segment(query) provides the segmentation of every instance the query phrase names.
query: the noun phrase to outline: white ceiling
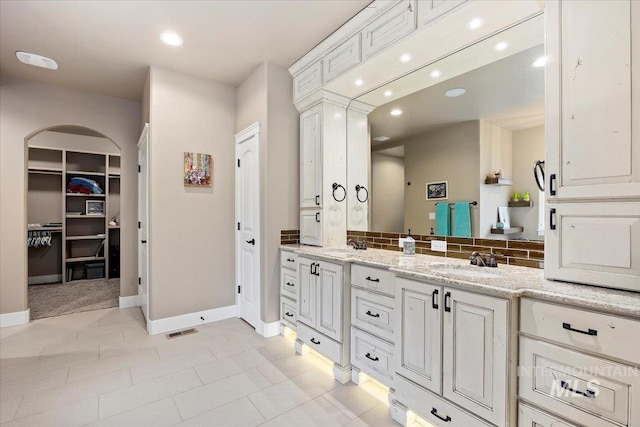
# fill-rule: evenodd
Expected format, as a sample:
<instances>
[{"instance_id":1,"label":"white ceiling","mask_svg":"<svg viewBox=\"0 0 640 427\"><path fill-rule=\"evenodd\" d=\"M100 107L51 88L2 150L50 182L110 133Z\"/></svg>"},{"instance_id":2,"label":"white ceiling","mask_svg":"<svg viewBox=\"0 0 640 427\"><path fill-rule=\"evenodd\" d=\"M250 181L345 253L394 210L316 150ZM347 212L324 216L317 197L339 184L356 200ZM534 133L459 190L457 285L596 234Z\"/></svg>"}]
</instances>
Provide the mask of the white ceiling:
<instances>
[{"instance_id":1,"label":"white ceiling","mask_svg":"<svg viewBox=\"0 0 640 427\"><path fill-rule=\"evenodd\" d=\"M367 5L372 0L301 0L131 1L79 1L9 1L1 0L0 5L0 75L34 80L127 99L140 100L149 64L159 66L227 84L237 86L264 60L287 68ZM52 71L21 64L14 55L19 50L44 55L58 61L59 71ZM173 30L183 37L184 45L180 47L165 46L157 37L164 30Z\"/></svg>"}]
</instances>

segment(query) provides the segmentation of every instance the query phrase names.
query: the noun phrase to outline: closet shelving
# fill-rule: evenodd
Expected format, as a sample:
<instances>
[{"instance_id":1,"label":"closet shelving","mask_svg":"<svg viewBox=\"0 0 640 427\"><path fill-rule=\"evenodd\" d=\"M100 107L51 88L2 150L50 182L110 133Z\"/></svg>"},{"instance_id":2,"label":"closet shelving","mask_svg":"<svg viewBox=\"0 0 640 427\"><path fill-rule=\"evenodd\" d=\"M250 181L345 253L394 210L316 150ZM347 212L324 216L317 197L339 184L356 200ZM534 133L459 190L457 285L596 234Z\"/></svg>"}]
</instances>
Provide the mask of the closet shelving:
<instances>
[{"instance_id":1,"label":"closet shelving","mask_svg":"<svg viewBox=\"0 0 640 427\"><path fill-rule=\"evenodd\" d=\"M119 227L109 226L109 219L114 216L120 218L120 155L113 154L43 147L29 147L28 168L29 185L28 204L28 224L62 223L62 227L30 227L27 231L52 231L55 236L52 247L29 248L29 284L41 283L66 282L86 278L87 264L102 264L105 278L119 277L119 257L113 258L108 254L119 253L120 235ZM96 181L104 194L84 194L67 192L67 186L73 177L84 177ZM105 213L101 215L86 215L86 201L99 201L105 204Z\"/></svg>"}]
</instances>

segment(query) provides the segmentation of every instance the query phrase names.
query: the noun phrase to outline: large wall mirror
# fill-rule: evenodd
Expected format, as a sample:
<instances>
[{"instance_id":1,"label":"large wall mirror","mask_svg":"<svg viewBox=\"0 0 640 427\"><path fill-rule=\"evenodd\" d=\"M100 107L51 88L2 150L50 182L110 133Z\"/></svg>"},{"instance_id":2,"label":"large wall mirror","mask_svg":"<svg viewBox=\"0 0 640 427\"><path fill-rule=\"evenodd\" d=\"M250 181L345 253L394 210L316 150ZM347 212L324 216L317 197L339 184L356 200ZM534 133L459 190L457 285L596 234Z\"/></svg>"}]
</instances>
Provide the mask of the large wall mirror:
<instances>
[{"instance_id":1,"label":"large wall mirror","mask_svg":"<svg viewBox=\"0 0 640 427\"><path fill-rule=\"evenodd\" d=\"M361 96L356 100L376 108L369 115L370 136L369 231L405 232L410 228L414 234L441 234L445 203L448 210L450 235L500 239L543 240L540 210L543 200L534 177L534 162L544 159L544 49L543 16L539 15L474 44ZM508 227L499 216L499 210L509 216ZM520 203L513 203L513 193L520 193ZM461 208L468 202L469 209L468 214ZM470 230L465 230L466 214Z\"/></svg>"}]
</instances>

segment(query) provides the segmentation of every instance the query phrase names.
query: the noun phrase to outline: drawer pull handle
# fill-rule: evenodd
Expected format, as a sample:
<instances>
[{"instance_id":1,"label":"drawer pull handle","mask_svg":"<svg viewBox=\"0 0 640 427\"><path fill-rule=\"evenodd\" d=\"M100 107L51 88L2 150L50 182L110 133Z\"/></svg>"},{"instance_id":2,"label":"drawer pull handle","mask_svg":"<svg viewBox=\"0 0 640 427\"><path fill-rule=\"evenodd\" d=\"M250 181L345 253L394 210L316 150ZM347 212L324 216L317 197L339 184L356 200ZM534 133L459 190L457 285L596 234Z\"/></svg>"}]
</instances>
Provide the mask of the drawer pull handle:
<instances>
[{"instance_id":1,"label":"drawer pull handle","mask_svg":"<svg viewBox=\"0 0 640 427\"><path fill-rule=\"evenodd\" d=\"M437 410L434 406L431 411L431 414L435 416L441 420L445 422L449 422L452 420L450 416L443 417L439 415Z\"/></svg>"},{"instance_id":2,"label":"drawer pull handle","mask_svg":"<svg viewBox=\"0 0 640 427\"><path fill-rule=\"evenodd\" d=\"M314 344L319 345L320 343L320 341L317 341L313 338L311 338L310 341Z\"/></svg>"},{"instance_id":3,"label":"drawer pull handle","mask_svg":"<svg viewBox=\"0 0 640 427\"><path fill-rule=\"evenodd\" d=\"M437 302L437 298L440 290L436 289L432 292L432 308L434 309L438 309L439 307L438 303Z\"/></svg>"},{"instance_id":4,"label":"drawer pull handle","mask_svg":"<svg viewBox=\"0 0 640 427\"><path fill-rule=\"evenodd\" d=\"M586 392L581 392L583 391L576 390L570 387L569 383L565 382L566 381L561 381L561 387L573 393L589 398L595 398L595 392L591 390L587 390Z\"/></svg>"},{"instance_id":5,"label":"drawer pull handle","mask_svg":"<svg viewBox=\"0 0 640 427\"><path fill-rule=\"evenodd\" d=\"M562 323L563 329L587 335L593 336L597 336L597 330L591 329L590 328L586 331L581 330L573 328L572 328L570 323Z\"/></svg>"},{"instance_id":6,"label":"drawer pull handle","mask_svg":"<svg viewBox=\"0 0 640 427\"><path fill-rule=\"evenodd\" d=\"M293 283L287 282L286 283L287 286L291 286L291 287L295 286Z\"/></svg>"},{"instance_id":7,"label":"drawer pull handle","mask_svg":"<svg viewBox=\"0 0 640 427\"><path fill-rule=\"evenodd\" d=\"M376 282L380 282L380 279L376 278L377 279L373 279L369 276L367 276L366 279L367 281Z\"/></svg>"},{"instance_id":8,"label":"drawer pull handle","mask_svg":"<svg viewBox=\"0 0 640 427\"><path fill-rule=\"evenodd\" d=\"M286 261L291 262L295 262L295 260L290 258L287 258Z\"/></svg>"},{"instance_id":9,"label":"drawer pull handle","mask_svg":"<svg viewBox=\"0 0 640 427\"><path fill-rule=\"evenodd\" d=\"M371 357L370 353L368 353L364 356L367 358L373 361L379 361L379 358L377 357Z\"/></svg>"},{"instance_id":10,"label":"drawer pull handle","mask_svg":"<svg viewBox=\"0 0 640 427\"><path fill-rule=\"evenodd\" d=\"M369 316L379 318L380 316L380 314L378 313L373 314L369 309L366 313Z\"/></svg>"},{"instance_id":11,"label":"drawer pull handle","mask_svg":"<svg viewBox=\"0 0 640 427\"><path fill-rule=\"evenodd\" d=\"M287 312L284 314L289 317L293 317L295 315L291 314L293 313Z\"/></svg>"}]
</instances>

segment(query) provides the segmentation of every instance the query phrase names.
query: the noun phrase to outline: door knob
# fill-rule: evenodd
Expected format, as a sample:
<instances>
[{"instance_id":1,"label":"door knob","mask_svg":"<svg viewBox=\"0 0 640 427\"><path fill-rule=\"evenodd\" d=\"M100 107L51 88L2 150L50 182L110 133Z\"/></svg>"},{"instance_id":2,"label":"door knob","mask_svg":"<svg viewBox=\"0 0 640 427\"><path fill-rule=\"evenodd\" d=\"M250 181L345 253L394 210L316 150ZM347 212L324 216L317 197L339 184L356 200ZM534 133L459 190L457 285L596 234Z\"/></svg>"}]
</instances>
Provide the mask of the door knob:
<instances>
[{"instance_id":1,"label":"door knob","mask_svg":"<svg viewBox=\"0 0 640 427\"><path fill-rule=\"evenodd\" d=\"M147 242L147 240L141 240L142 245L143 244L146 244Z\"/></svg>"},{"instance_id":2,"label":"door knob","mask_svg":"<svg viewBox=\"0 0 640 427\"><path fill-rule=\"evenodd\" d=\"M254 238L250 240L245 241L247 242L246 243L253 245L255 245L255 238Z\"/></svg>"}]
</instances>

